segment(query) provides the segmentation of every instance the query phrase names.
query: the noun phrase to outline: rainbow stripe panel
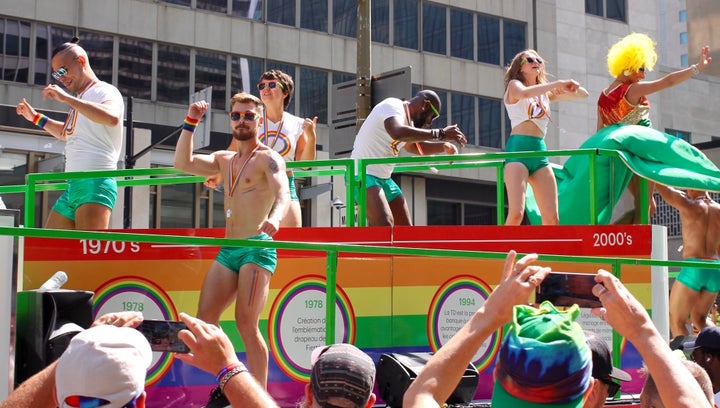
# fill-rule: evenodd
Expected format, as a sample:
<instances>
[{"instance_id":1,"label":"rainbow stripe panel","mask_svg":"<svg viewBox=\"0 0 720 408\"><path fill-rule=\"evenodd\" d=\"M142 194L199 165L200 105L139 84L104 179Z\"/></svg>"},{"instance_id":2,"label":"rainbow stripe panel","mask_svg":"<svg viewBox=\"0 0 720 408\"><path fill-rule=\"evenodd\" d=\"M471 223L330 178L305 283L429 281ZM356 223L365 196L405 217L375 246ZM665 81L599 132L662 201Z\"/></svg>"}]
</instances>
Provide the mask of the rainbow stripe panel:
<instances>
[{"instance_id":1,"label":"rainbow stripe panel","mask_svg":"<svg viewBox=\"0 0 720 408\"><path fill-rule=\"evenodd\" d=\"M501 277L504 259L370 255L340 253L337 264L334 342L350 342L362 348L377 362L383 353L425 352L438 350L485 301ZM196 315L200 284L220 248L209 246L186 246L114 241L26 238L25 242L22 285L25 290L35 289L59 269L65 271L70 279L63 288L94 291L94 315L126 310L139 311L148 319L176 320L180 311ZM521 253L648 258L650 251L650 226L456 227L346 228L302 228L281 230L274 238L279 241L340 243L366 245L504 252L514 249ZM319 251L278 250L278 267L272 279L268 300L261 317L261 331L266 338L270 353L268 389L281 406L294 407L302 397L310 372L310 353L316 347L326 344L326 253ZM201 407L206 403L210 390L216 385L214 376L182 363L170 353L156 353L147 379L148 407ZM476 399L489 399L492 390L494 361L502 338L501 330L484 343L472 359L481 374ZM650 303L649 267L632 266L623 269L621 279L649 310ZM230 337L240 358L245 361L245 350L235 327L232 305L221 317L221 326ZM554 270L593 273L600 267L610 269L611 263L549 262ZM223 229L132 230L132 232L178 235L223 237ZM607 325L584 310L580 319L581 324L609 339L612 333ZM633 374L641 365L640 357L631 344L622 348L622 367ZM635 381L623 385L624 392L640 392L641 380L638 375Z\"/></svg>"}]
</instances>

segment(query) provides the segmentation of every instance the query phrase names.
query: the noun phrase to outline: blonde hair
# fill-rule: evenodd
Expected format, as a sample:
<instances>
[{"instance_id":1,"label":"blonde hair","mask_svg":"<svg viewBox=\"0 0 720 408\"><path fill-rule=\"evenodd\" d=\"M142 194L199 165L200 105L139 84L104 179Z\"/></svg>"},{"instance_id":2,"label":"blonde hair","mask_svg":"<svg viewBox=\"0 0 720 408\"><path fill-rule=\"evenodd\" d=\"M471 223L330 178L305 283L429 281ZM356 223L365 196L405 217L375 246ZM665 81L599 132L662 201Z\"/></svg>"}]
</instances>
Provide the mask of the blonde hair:
<instances>
[{"instance_id":1,"label":"blonde hair","mask_svg":"<svg viewBox=\"0 0 720 408\"><path fill-rule=\"evenodd\" d=\"M254 110L257 112L260 112L263 105L263 103L260 99L253 95L247 93L242 92L234 94L231 98L230 103L231 108L236 103L245 103L254 104L255 106Z\"/></svg>"},{"instance_id":2,"label":"blonde hair","mask_svg":"<svg viewBox=\"0 0 720 408\"><path fill-rule=\"evenodd\" d=\"M607 59L608 72L614 77L618 77L626 71L633 73L637 73L641 67L651 72L657 60L657 55L655 49L655 43L650 37L645 34L637 33L631 33L620 40L613 45L608 52Z\"/></svg>"},{"instance_id":3,"label":"blonde hair","mask_svg":"<svg viewBox=\"0 0 720 408\"><path fill-rule=\"evenodd\" d=\"M523 75L520 71L522 65L526 62L523 56L527 53L531 53L540 58L538 52L532 49L526 49L516 54L511 61L506 70L504 78L504 82L506 90L510 80L518 80L524 84L525 82ZM542 64L540 71L537 77L536 84L544 84L548 82L545 71L545 64ZM534 84L528 84L531 85L536 85Z\"/></svg>"}]
</instances>

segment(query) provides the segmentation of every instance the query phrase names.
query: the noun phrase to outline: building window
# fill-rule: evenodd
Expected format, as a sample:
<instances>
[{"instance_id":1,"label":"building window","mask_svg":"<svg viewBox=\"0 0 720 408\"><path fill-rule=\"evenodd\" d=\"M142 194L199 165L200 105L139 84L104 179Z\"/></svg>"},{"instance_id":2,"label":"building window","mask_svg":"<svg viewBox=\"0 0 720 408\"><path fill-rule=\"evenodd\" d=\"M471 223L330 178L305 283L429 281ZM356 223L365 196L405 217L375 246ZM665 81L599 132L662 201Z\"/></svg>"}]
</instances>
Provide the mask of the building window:
<instances>
[{"instance_id":1,"label":"building window","mask_svg":"<svg viewBox=\"0 0 720 408\"><path fill-rule=\"evenodd\" d=\"M256 86L263 72L262 61L243 57L232 57L231 66L231 96L239 92L244 92L254 94L258 93Z\"/></svg>"},{"instance_id":2,"label":"building window","mask_svg":"<svg viewBox=\"0 0 720 408\"><path fill-rule=\"evenodd\" d=\"M118 71L118 88L122 95L151 101L153 43L146 41L137 40L128 38L120 37L119 42Z\"/></svg>"},{"instance_id":3,"label":"building window","mask_svg":"<svg viewBox=\"0 0 720 408\"><path fill-rule=\"evenodd\" d=\"M227 7L228 3L227 0L196 0L196 8L216 12L227 14Z\"/></svg>"},{"instance_id":4,"label":"building window","mask_svg":"<svg viewBox=\"0 0 720 408\"><path fill-rule=\"evenodd\" d=\"M262 11L263 1L261 0L257 1L253 0L232 0L232 15L237 16L244 17L256 20L262 20Z\"/></svg>"},{"instance_id":5,"label":"building window","mask_svg":"<svg viewBox=\"0 0 720 408\"><path fill-rule=\"evenodd\" d=\"M451 56L470 60L474 60L473 51L473 14L466 11L455 9L450 9L450 23L452 28L450 42L451 40Z\"/></svg>"},{"instance_id":6,"label":"building window","mask_svg":"<svg viewBox=\"0 0 720 408\"><path fill-rule=\"evenodd\" d=\"M226 104L228 100L226 93L226 79L227 65L226 67L227 56L223 54L197 52L195 56L195 92L212 86L212 99L211 106L213 109L226 110Z\"/></svg>"},{"instance_id":7,"label":"building window","mask_svg":"<svg viewBox=\"0 0 720 408\"><path fill-rule=\"evenodd\" d=\"M99 79L108 83L112 83L113 65L113 59L114 39L112 36L89 32L81 32L77 36L81 39L80 44L86 51L90 60L93 71Z\"/></svg>"},{"instance_id":8,"label":"building window","mask_svg":"<svg viewBox=\"0 0 720 408\"><path fill-rule=\"evenodd\" d=\"M324 32L328 32L328 0L301 0L300 15L300 27L307 29Z\"/></svg>"},{"instance_id":9,"label":"building window","mask_svg":"<svg viewBox=\"0 0 720 408\"><path fill-rule=\"evenodd\" d=\"M27 83L29 79L30 51L30 23L22 21L7 19L0 19L0 67L2 68L0 72L0 79L2 80Z\"/></svg>"},{"instance_id":10,"label":"building window","mask_svg":"<svg viewBox=\"0 0 720 408\"><path fill-rule=\"evenodd\" d=\"M478 97L479 117L479 145L482 146L500 149L502 146L502 135L501 126L503 114L501 108L501 101L497 99Z\"/></svg>"},{"instance_id":11,"label":"building window","mask_svg":"<svg viewBox=\"0 0 720 408\"><path fill-rule=\"evenodd\" d=\"M350 0L333 0L333 34L340 35L353 38L357 38L357 2Z\"/></svg>"},{"instance_id":12,"label":"building window","mask_svg":"<svg viewBox=\"0 0 720 408\"><path fill-rule=\"evenodd\" d=\"M504 20L503 23L503 55L504 65L508 65L514 56L527 48L526 37L526 23Z\"/></svg>"},{"instance_id":13,"label":"building window","mask_svg":"<svg viewBox=\"0 0 720 408\"><path fill-rule=\"evenodd\" d=\"M680 40L679 38L680 44L687 44L688 40L688 33L686 32L681 32L680 35Z\"/></svg>"},{"instance_id":14,"label":"building window","mask_svg":"<svg viewBox=\"0 0 720 408\"><path fill-rule=\"evenodd\" d=\"M691 142L691 133L689 132L678 130L667 128L666 127L665 132L665 133L670 135L681 139L689 143Z\"/></svg>"},{"instance_id":15,"label":"building window","mask_svg":"<svg viewBox=\"0 0 720 408\"><path fill-rule=\"evenodd\" d=\"M468 183L444 179L426 178L427 207L427 225L497 225L496 194L496 185L476 183L469 186Z\"/></svg>"},{"instance_id":16,"label":"building window","mask_svg":"<svg viewBox=\"0 0 720 408\"><path fill-rule=\"evenodd\" d=\"M389 44L390 31L389 30L389 0L373 0L371 4L372 10L371 8L372 18L371 22L372 26L372 41L373 41L385 44Z\"/></svg>"},{"instance_id":17,"label":"building window","mask_svg":"<svg viewBox=\"0 0 720 408\"><path fill-rule=\"evenodd\" d=\"M680 66L683 67L687 67L688 65L688 54L682 54L680 57Z\"/></svg>"},{"instance_id":18,"label":"building window","mask_svg":"<svg viewBox=\"0 0 720 408\"><path fill-rule=\"evenodd\" d=\"M191 3L190 5L191 0L163 0L163 2L179 5L190 7Z\"/></svg>"},{"instance_id":19,"label":"building window","mask_svg":"<svg viewBox=\"0 0 720 408\"><path fill-rule=\"evenodd\" d=\"M189 89L190 73L189 69L190 65L190 48L174 46L160 44L158 46L157 69L157 101L178 104L184 104L189 102L190 93Z\"/></svg>"},{"instance_id":20,"label":"building window","mask_svg":"<svg viewBox=\"0 0 720 408\"><path fill-rule=\"evenodd\" d=\"M446 9L445 7L428 3L423 3L422 34L423 42L422 47L424 51L442 55L447 55L446 26L447 28Z\"/></svg>"},{"instance_id":21,"label":"building window","mask_svg":"<svg viewBox=\"0 0 720 408\"><path fill-rule=\"evenodd\" d=\"M63 43L70 41L74 34L73 30L69 28L63 28L40 24L36 24L35 65L35 73L34 84L39 85L47 85L50 81L50 72L52 71L51 60L52 50Z\"/></svg>"},{"instance_id":22,"label":"building window","mask_svg":"<svg viewBox=\"0 0 720 408\"><path fill-rule=\"evenodd\" d=\"M312 118L318 116L318 123L328 123L328 72L306 68L300 68L300 77L295 80L296 89L295 93L299 101L299 112L298 116L302 118Z\"/></svg>"},{"instance_id":23,"label":"building window","mask_svg":"<svg viewBox=\"0 0 720 408\"><path fill-rule=\"evenodd\" d=\"M295 26L295 14L296 4L295 0L267 0L267 14L266 18L268 22L277 23L290 26Z\"/></svg>"},{"instance_id":24,"label":"building window","mask_svg":"<svg viewBox=\"0 0 720 408\"><path fill-rule=\"evenodd\" d=\"M678 21L681 22L686 22L687 19L686 14L686 10L680 10L678 14Z\"/></svg>"},{"instance_id":25,"label":"building window","mask_svg":"<svg viewBox=\"0 0 720 408\"><path fill-rule=\"evenodd\" d=\"M586 0L585 3L586 13L589 14L625 22L626 20L626 0Z\"/></svg>"},{"instance_id":26,"label":"building window","mask_svg":"<svg viewBox=\"0 0 720 408\"><path fill-rule=\"evenodd\" d=\"M397 46L418 50L418 0L393 0L394 8L393 7L394 17L394 28L393 32L394 36L393 44Z\"/></svg>"},{"instance_id":27,"label":"building window","mask_svg":"<svg viewBox=\"0 0 720 408\"><path fill-rule=\"evenodd\" d=\"M500 19L490 16L478 14L477 17L477 34L476 38L477 44L477 61L495 65L500 65Z\"/></svg>"},{"instance_id":28,"label":"building window","mask_svg":"<svg viewBox=\"0 0 720 408\"><path fill-rule=\"evenodd\" d=\"M451 98L451 123L457 123L459 127L464 133L466 135L468 144L473 145L477 145L476 132L475 107L475 96L456 93L452 93Z\"/></svg>"}]
</instances>

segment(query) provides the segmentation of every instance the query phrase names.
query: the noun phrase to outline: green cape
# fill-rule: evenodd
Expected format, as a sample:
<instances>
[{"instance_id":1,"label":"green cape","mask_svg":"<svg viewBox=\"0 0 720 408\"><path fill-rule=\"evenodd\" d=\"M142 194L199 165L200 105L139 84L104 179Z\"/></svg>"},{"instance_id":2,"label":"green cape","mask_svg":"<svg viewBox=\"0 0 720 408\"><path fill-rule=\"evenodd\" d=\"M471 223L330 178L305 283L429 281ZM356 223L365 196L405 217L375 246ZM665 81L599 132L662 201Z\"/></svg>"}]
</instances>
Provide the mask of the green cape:
<instances>
[{"instance_id":1,"label":"green cape","mask_svg":"<svg viewBox=\"0 0 720 408\"><path fill-rule=\"evenodd\" d=\"M720 170L698 149L681 139L644 126L632 125L611 125L601 130L587 140L580 148L585 149L591 148L617 150L622 158L603 155L596 155L597 183L596 205L598 210L596 224L609 224L614 206L627 186L633 173L658 183L676 187L712 191L720 191ZM570 157L562 168L553 168L558 186L559 212L560 224L569 225L591 225L590 203L589 158L584 155ZM527 188L526 211L531 224L541 224L541 217L531 188Z\"/></svg>"}]
</instances>

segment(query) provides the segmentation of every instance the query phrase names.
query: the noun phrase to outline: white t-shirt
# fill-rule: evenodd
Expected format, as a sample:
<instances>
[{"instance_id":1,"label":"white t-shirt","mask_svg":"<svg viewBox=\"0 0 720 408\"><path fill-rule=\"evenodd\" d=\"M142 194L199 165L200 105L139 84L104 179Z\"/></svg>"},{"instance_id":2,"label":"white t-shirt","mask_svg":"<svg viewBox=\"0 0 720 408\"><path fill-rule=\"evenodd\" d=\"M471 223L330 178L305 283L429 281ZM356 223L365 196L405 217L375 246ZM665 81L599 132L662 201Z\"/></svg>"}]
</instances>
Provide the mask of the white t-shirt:
<instances>
[{"instance_id":1,"label":"white t-shirt","mask_svg":"<svg viewBox=\"0 0 720 408\"><path fill-rule=\"evenodd\" d=\"M63 133L66 139L65 154L65 172L93 170L116 170L120 155L123 136L122 131L123 125L122 121L116 126L106 126L90 120L75 110L71 109L64 124ZM124 101L119 91L112 85L102 81L98 81L78 95L79 99L100 104L107 101L114 101L114 105L122 107L124 113Z\"/></svg>"},{"instance_id":2,"label":"white t-shirt","mask_svg":"<svg viewBox=\"0 0 720 408\"><path fill-rule=\"evenodd\" d=\"M303 133L303 128L304 119L286 112L284 112L280 122L273 122L266 118L259 130L260 141L280 154L287 161L295 161L297 142L300 137ZM283 129L278 129L281 125Z\"/></svg>"},{"instance_id":3,"label":"white t-shirt","mask_svg":"<svg viewBox=\"0 0 720 408\"><path fill-rule=\"evenodd\" d=\"M396 141L388 134L384 124L385 120L391 117L396 117L403 125L412 126L407 104L398 98L387 98L375 106L365 120L356 137L351 155L352 159L367 158L381 158L397 156L401 148L405 147L405 142ZM394 168L394 164L383 164L367 166L367 174L383 179L387 179L391 177Z\"/></svg>"},{"instance_id":4,"label":"white t-shirt","mask_svg":"<svg viewBox=\"0 0 720 408\"><path fill-rule=\"evenodd\" d=\"M714 403L716 407L720 407L720 392L714 394Z\"/></svg>"}]
</instances>

